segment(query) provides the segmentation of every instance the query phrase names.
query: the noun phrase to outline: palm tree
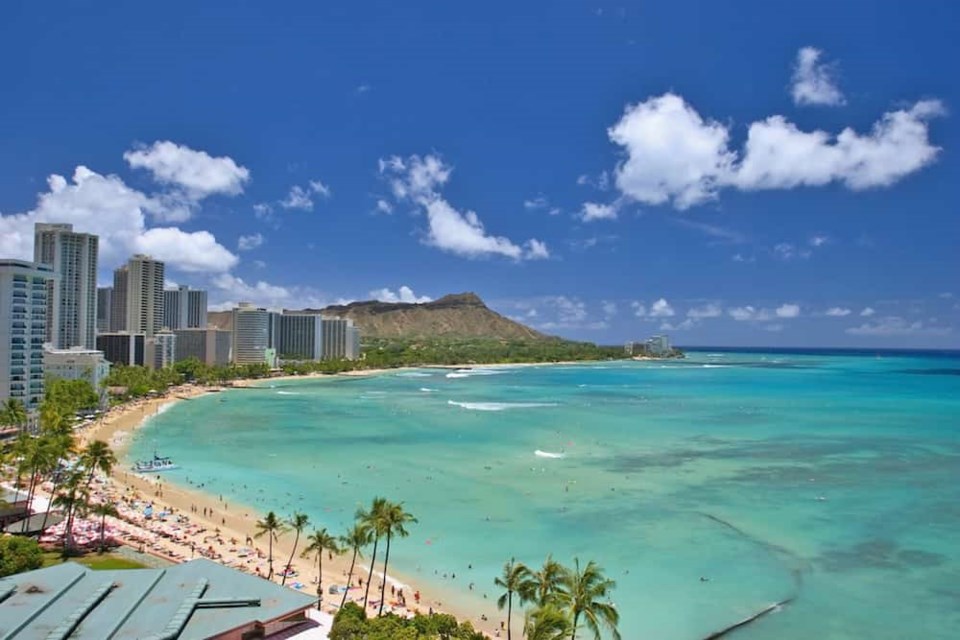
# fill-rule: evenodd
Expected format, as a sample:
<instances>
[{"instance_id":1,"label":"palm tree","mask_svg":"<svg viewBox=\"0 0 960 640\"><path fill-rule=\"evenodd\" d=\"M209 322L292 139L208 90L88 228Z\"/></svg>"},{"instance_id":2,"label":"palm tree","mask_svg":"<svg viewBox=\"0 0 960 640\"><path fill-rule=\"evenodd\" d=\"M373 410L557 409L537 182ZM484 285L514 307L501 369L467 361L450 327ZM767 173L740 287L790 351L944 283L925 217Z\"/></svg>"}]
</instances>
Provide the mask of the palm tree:
<instances>
[{"instance_id":1,"label":"palm tree","mask_svg":"<svg viewBox=\"0 0 960 640\"><path fill-rule=\"evenodd\" d=\"M0 410L4 417L4 423L21 428L27 421L27 413L23 403L18 399L14 398L10 398L3 403L2 411Z\"/></svg>"},{"instance_id":2,"label":"palm tree","mask_svg":"<svg viewBox=\"0 0 960 640\"><path fill-rule=\"evenodd\" d=\"M50 445L55 462L52 469L53 477L53 482L51 495L56 495L64 474L60 469L61 463L72 453L76 450L76 441L72 431L65 433L49 433L44 435L50 439ZM40 537L42 537L45 531L50 511L48 507L44 515L40 530Z\"/></svg>"},{"instance_id":3,"label":"palm tree","mask_svg":"<svg viewBox=\"0 0 960 640\"><path fill-rule=\"evenodd\" d=\"M372 501L370 510L366 511L362 509L358 509L355 517L366 524L369 528L373 537L374 544L365 592L363 608L366 610L372 576L375 567L377 548L380 536L384 534L382 514L387 504L386 498L376 497Z\"/></svg>"},{"instance_id":4,"label":"palm tree","mask_svg":"<svg viewBox=\"0 0 960 640\"><path fill-rule=\"evenodd\" d=\"M307 537L308 546L303 551L302 557L307 557L311 554L316 554L318 575L317 579L318 611L321 607L323 594L322 587L322 559L324 552L340 555L342 551L338 543L337 538L327 532L326 528L320 530L316 530Z\"/></svg>"},{"instance_id":5,"label":"palm tree","mask_svg":"<svg viewBox=\"0 0 960 640\"><path fill-rule=\"evenodd\" d=\"M287 524L288 528L294 530L296 533L294 545L286 567L284 568L281 585L284 585L289 574L293 558L296 552L301 533L309 524L309 518L306 514L295 512Z\"/></svg>"},{"instance_id":6,"label":"palm tree","mask_svg":"<svg viewBox=\"0 0 960 640\"><path fill-rule=\"evenodd\" d=\"M522 587L528 600L534 602L540 607L546 606L554 599L561 586L566 570L560 563L552 559L552 555L548 555L541 569L535 572L530 572L526 582Z\"/></svg>"},{"instance_id":7,"label":"palm tree","mask_svg":"<svg viewBox=\"0 0 960 640\"><path fill-rule=\"evenodd\" d=\"M385 599L385 590L387 579L387 573L391 541L393 536L406 537L410 534L404 526L409 523L416 523L417 519L411 514L405 511L402 503L387 502L384 506L381 516L381 522L386 538L383 581L381 587L381 597L378 615L382 615Z\"/></svg>"},{"instance_id":8,"label":"palm tree","mask_svg":"<svg viewBox=\"0 0 960 640\"><path fill-rule=\"evenodd\" d=\"M272 581L273 573L273 543L284 531L284 526L280 518L278 518L274 512L270 510L264 519L260 520L256 523L256 529L255 538L259 538L264 535L268 535L268 574L267 579Z\"/></svg>"},{"instance_id":9,"label":"palm tree","mask_svg":"<svg viewBox=\"0 0 960 640\"><path fill-rule=\"evenodd\" d=\"M88 444L81 454L81 462L83 466L88 471L87 486L91 484L95 473L98 469L108 476L117 461L116 456L107 443L100 440L95 440Z\"/></svg>"},{"instance_id":10,"label":"palm tree","mask_svg":"<svg viewBox=\"0 0 960 640\"><path fill-rule=\"evenodd\" d=\"M507 623L507 639L511 640L511 625L513 596L516 593L521 604L528 599L532 592L528 588L531 572L524 564L516 562L514 557L504 565L502 576L495 578L495 584L507 590L497 599L497 606L500 611L506 606L508 614Z\"/></svg>"},{"instance_id":11,"label":"palm tree","mask_svg":"<svg viewBox=\"0 0 960 640\"><path fill-rule=\"evenodd\" d=\"M607 627L615 640L621 640L617 627L619 620L619 613L613 604L606 600L616 585L615 581L604 576L603 571L595 562L591 561L581 569L579 559L575 559L575 567L565 573L562 588L558 593L558 600L572 615L572 627L571 640L575 640L578 624L581 617L585 620L587 628L593 632L595 640L601 640L600 625Z\"/></svg>"},{"instance_id":12,"label":"palm tree","mask_svg":"<svg viewBox=\"0 0 960 640\"><path fill-rule=\"evenodd\" d=\"M72 544L72 530L76 514L84 515L89 505L89 494L86 487L83 483L83 472L75 470L69 474L63 485L61 493L54 497L53 504L64 508L66 516L63 546L63 556L66 557Z\"/></svg>"},{"instance_id":13,"label":"palm tree","mask_svg":"<svg viewBox=\"0 0 960 640\"><path fill-rule=\"evenodd\" d=\"M572 624L567 613L558 608L553 603L542 607L536 607L525 616L524 633L526 640L565 640L572 632Z\"/></svg>"},{"instance_id":14,"label":"palm tree","mask_svg":"<svg viewBox=\"0 0 960 640\"><path fill-rule=\"evenodd\" d=\"M356 560L358 557L362 559L362 549L370 543L372 538L372 533L368 525L362 521L357 521L347 534L340 537L340 542L347 548L351 548L353 553L348 576L347 587L344 592L340 607L341 610L345 604L351 582Z\"/></svg>"},{"instance_id":15,"label":"palm tree","mask_svg":"<svg viewBox=\"0 0 960 640\"><path fill-rule=\"evenodd\" d=\"M114 504L107 502L101 502L90 506L90 513L101 518L99 534L99 553L102 554L105 549L104 543L105 535L105 517L109 516L118 518L119 514Z\"/></svg>"}]
</instances>

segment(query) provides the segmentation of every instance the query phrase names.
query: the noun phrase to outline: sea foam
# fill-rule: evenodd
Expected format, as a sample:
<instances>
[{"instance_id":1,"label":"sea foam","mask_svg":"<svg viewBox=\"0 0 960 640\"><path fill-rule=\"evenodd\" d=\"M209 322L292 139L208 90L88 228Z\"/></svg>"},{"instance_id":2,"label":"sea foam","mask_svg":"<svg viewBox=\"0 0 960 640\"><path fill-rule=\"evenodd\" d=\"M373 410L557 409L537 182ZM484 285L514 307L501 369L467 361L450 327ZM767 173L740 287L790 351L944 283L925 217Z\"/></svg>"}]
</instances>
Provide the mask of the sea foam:
<instances>
[{"instance_id":1,"label":"sea foam","mask_svg":"<svg viewBox=\"0 0 960 640\"><path fill-rule=\"evenodd\" d=\"M519 402L515 403L503 402L461 402L449 400L447 404L469 410L480 411L501 411L510 409L525 408L556 407L558 403L526 402Z\"/></svg>"}]
</instances>

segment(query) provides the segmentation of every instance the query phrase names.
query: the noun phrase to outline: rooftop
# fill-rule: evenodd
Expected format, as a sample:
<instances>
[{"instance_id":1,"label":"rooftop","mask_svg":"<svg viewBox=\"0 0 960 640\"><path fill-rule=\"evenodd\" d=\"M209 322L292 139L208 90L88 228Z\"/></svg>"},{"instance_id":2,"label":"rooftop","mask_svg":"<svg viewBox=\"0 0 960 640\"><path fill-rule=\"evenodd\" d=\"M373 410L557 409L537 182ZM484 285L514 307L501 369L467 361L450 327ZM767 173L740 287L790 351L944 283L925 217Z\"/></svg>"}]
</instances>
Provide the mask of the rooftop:
<instances>
[{"instance_id":1,"label":"rooftop","mask_svg":"<svg viewBox=\"0 0 960 640\"><path fill-rule=\"evenodd\" d=\"M298 613L314 604L315 598L204 559L198 559L164 569L95 571L71 562L0 579L0 637L9 637L131 640L138 639L201 640L258 623L266 623Z\"/></svg>"}]
</instances>

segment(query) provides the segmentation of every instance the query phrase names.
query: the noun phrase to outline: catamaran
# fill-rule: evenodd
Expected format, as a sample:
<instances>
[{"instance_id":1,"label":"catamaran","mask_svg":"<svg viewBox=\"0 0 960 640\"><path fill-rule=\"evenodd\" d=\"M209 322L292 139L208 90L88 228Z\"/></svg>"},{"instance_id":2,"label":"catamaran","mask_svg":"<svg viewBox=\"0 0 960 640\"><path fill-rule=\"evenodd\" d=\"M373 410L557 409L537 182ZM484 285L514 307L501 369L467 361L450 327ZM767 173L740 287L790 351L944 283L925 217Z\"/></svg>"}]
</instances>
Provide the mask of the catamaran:
<instances>
[{"instance_id":1,"label":"catamaran","mask_svg":"<svg viewBox=\"0 0 960 640\"><path fill-rule=\"evenodd\" d=\"M132 470L136 472L145 473L153 473L175 469L180 467L173 462L171 458L158 456L155 451L152 460L138 461L133 465Z\"/></svg>"}]
</instances>

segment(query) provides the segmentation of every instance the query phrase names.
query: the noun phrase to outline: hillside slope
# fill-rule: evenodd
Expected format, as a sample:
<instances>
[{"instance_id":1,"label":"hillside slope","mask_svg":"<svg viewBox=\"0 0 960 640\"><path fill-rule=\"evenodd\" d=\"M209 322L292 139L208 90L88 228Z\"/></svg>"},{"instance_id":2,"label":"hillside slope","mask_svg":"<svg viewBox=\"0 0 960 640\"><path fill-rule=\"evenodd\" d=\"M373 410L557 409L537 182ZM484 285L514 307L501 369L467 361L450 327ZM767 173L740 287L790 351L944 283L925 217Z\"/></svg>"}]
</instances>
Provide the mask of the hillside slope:
<instances>
[{"instance_id":1,"label":"hillside slope","mask_svg":"<svg viewBox=\"0 0 960 640\"><path fill-rule=\"evenodd\" d=\"M347 305L329 306L322 310L322 314L352 319L359 328L364 338L488 338L512 341L538 341L555 339L507 318L488 308L475 293L449 294L429 303L391 303L375 301L354 302Z\"/></svg>"}]
</instances>

